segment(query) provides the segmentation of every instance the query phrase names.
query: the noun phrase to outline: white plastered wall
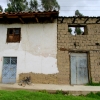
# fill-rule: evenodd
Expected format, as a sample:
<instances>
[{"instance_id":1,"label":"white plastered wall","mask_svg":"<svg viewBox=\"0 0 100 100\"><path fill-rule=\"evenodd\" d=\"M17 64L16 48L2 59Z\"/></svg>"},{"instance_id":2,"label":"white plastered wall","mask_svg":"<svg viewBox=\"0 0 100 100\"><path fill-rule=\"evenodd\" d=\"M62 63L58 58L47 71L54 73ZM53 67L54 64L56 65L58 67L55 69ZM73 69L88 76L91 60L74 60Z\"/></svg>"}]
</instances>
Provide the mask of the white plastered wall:
<instances>
[{"instance_id":1,"label":"white plastered wall","mask_svg":"<svg viewBox=\"0 0 100 100\"><path fill-rule=\"evenodd\" d=\"M17 57L17 67L16 80L18 80L20 72L21 73L27 73L31 72L35 73L52 74L58 73L57 62L56 56L57 52L57 23L55 22L56 23L40 24L0 24L0 80L2 80L2 73L3 61L3 57ZM6 43L7 33L7 28L21 28L21 39L20 43Z\"/></svg>"}]
</instances>

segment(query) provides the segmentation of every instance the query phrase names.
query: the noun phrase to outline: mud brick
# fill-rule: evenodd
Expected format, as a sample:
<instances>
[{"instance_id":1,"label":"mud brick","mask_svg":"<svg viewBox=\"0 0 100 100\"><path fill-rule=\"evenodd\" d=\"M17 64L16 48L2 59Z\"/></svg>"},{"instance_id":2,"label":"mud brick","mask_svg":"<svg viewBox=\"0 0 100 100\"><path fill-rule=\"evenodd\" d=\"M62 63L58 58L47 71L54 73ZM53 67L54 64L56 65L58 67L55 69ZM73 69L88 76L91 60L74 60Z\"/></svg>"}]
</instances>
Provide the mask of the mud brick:
<instances>
[{"instance_id":1,"label":"mud brick","mask_svg":"<svg viewBox=\"0 0 100 100\"><path fill-rule=\"evenodd\" d=\"M90 65L89 63L91 70L91 74L92 72L91 77L93 78L97 77L97 74L96 73L100 74L99 71L98 67L99 68L100 67L99 62L100 59L98 57L100 56L100 52L99 50L100 48L94 44L97 42L98 44L100 40L99 37L100 39L100 35L97 33L100 32L100 27L99 29L100 25L98 24L87 24L87 29L89 30L86 30L88 34L86 35L79 35L73 36L69 33L67 29L68 29L68 25L67 23L70 22L71 24L72 20L73 19L68 18L70 19L64 19L64 23L65 21L66 23L62 24L59 26L63 28L60 30L58 26L58 34L61 34L63 38L60 38L60 39L63 43L64 44L59 44L60 42L59 40L58 43L58 51L60 47L59 45L64 46L65 49L66 47L66 51L68 50L73 51L75 50L75 46L72 45L76 42L80 42L79 43L78 47L79 46L76 50L81 50L81 51L85 50L89 52L90 53L89 58L90 62L89 60ZM61 62L65 62L63 64L59 65L58 64L58 68L60 67L64 69L67 65L67 67L70 68L70 59L68 53L67 51L67 53L63 52L63 55L60 56L61 55L57 55L60 57L57 58L61 57L64 59L57 59ZM63 73L67 75L71 73L70 72L69 69L68 69L69 73L65 72L67 71L59 70L60 73ZM83 20L78 20L77 18L77 21L74 23L78 22L79 24L81 21L81 24ZM94 81L97 81L99 82L100 79L98 77L97 80L94 79ZM66 34L64 33L69 34L64 36L62 35L64 34ZM94 22L91 20L87 21L90 22ZM98 50L99 52L95 51ZM64 41L64 42L62 41L63 39ZM61 84L60 80L58 83L60 82ZM60 35L59 37L61 37ZM65 56L66 54L66 58ZM94 51L91 51L92 50ZM64 60L65 59L67 60ZM66 64L67 63L69 64Z\"/></svg>"}]
</instances>

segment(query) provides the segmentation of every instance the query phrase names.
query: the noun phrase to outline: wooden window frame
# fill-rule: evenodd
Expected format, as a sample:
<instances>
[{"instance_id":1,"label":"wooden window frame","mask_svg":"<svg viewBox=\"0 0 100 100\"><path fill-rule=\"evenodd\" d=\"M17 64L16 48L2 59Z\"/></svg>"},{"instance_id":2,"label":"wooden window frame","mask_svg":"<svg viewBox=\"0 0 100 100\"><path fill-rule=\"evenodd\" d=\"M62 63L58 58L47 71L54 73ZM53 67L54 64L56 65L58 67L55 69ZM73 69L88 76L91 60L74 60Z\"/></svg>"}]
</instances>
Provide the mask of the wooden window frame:
<instances>
[{"instance_id":1,"label":"wooden window frame","mask_svg":"<svg viewBox=\"0 0 100 100\"><path fill-rule=\"evenodd\" d=\"M21 28L7 28L7 38L6 42L9 43L16 43L16 42L20 43L21 35ZM19 32L16 32L17 31Z\"/></svg>"}]
</instances>

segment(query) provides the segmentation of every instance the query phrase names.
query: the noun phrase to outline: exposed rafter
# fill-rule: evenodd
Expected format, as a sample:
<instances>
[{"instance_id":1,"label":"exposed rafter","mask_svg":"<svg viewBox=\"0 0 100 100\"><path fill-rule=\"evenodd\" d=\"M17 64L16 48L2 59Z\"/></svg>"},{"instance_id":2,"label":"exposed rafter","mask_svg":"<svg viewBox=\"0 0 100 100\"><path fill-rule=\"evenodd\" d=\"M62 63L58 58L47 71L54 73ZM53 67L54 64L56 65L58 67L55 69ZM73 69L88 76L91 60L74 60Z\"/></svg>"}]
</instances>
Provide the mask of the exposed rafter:
<instances>
[{"instance_id":1,"label":"exposed rafter","mask_svg":"<svg viewBox=\"0 0 100 100\"><path fill-rule=\"evenodd\" d=\"M3 16L4 21L7 23L9 23L9 21L8 21L6 16Z\"/></svg>"},{"instance_id":2,"label":"exposed rafter","mask_svg":"<svg viewBox=\"0 0 100 100\"><path fill-rule=\"evenodd\" d=\"M84 25L89 19L89 17L85 19L87 20L84 21Z\"/></svg>"},{"instance_id":3,"label":"exposed rafter","mask_svg":"<svg viewBox=\"0 0 100 100\"><path fill-rule=\"evenodd\" d=\"M99 20L98 18L96 22L97 24L100 20L100 17Z\"/></svg>"},{"instance_id":4,"label":"exposed rafter","mask_svg":"<svg viewBox=\"0 0 100 100\"><path fill-rule=\"evenodd\" d=\"M67 17L64 17L64 18L68 20L72 20L67 22L69 24L79 24L83 25L89 23L90 24L97 24L95 23L100 24L100 15L99 17L95 17L94 15L94 17L84 16L80 17L71 16ZM60 21L63 17L58 17L58 21L59 21L62 22ZM88 22L88 21L89 21L90 22Z\"/></svg>"},{"instance_id":5,"label":"exposed rafter","mask_svg":"<svg viewBox=\"0 0 100 100\"><path fill-rule=\"evenodd\" d=\"M39 21L37 17L35 17L37 23L39 23Z\"/></svg>"},{"instance_id":6,"label":"exposed rafter","mask_svg":"<svg viewBox=\"0 0 100 100\"><path fill-rule=\"evenodd\" d=\"M51 23L53 23L53 17L51 17L50 21L51 19Z\"/></svg>"},{"instance_id":7,"label":"exposed rafter","mask_svg":"<svg viewBox=\"0 0 100 100\"><path fill-rule=\"evenodd\" d=\"M61 23L63 23L64 17L63 17L61 21Z\"/></svg>"},{"instance_id":8,"label":"exposed rafter","mask_svg":"<svg viewBox=\"0 0 100 100\"><path fill-rule=\"evenodd\" d=\"M18 17L22 24L24 24L25 23L21 17Z\"/></svg>"},{"instance_id":9,"label":"exposed rafter","mask_svg":"<svg viewBox=\"0 0 100 100\"><path fill-rule=\"evenodd\" d=\"M17 12L13 13L0 13L0 24L4 23L5 24L10 23L8 24L13 23L23 23L21 24L28 23L26 24L31 23L42 23L47 22L45 23L50 23L54 21L54 19L57 19L58 17L59 12L57 11L49 11L47 12L21 12L15 13ZM32 19L33 17L33 21Z\"/></svg>"},{"instance_id":10,"label":"exposed rafter","mask_svg":"<svg viewBox=\"0 0 100 100\"><path fill-rule=\"evenodd\" d=\"M75 16L72 22L73 23L75 23L76 18Z\"/></svg>"}]
</instances>

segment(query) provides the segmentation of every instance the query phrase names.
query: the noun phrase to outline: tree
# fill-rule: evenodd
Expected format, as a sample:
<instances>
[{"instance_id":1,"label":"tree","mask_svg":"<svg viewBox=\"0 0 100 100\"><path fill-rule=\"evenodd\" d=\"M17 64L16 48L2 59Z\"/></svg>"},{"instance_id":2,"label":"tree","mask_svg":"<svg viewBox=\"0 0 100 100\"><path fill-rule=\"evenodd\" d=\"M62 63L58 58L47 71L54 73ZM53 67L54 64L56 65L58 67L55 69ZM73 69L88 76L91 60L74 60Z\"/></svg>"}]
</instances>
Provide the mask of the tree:
<instances>
[{"instance_id":1,"label":"tree","mask_svg":"<svg viewBox=\"0 0 100 100\"><path fill-rule=\"evenodd\" d=\"M72 28L68 28L68 33L69 31L71 35L72 32Z\"/></svg>"},{"instance_id":2,"label":"tree","mask_svg":"<svg viewBox=\"0 0 100 100\"><path fill-rule=\"evenodd\" d=\"M75 12L75 16L80 16L80 17L84 15L78 11L80 10L76 10Z\"/></svg>"},{"instance_id":3,"label":"tree","mask_svg":"<svg viewBox=\"0 0 100 100\"><path fill-rule=\"evenodd\" d=\"M9 3L7 4L8 8L5 9L5 12L17 12L26 11L28 8L27 4L28 6L28 2L25 0L9 0Z\"/></svg>"},{"instance_id":4,"label":"tree","mask_svg":"<svg viewBox=\"0 0 100 100\"><path fill-rule=\"evenodd\" d=\"M76 27L75 30L75 34L76 32L78 36L79 35L83 33L83 32L80 27Z\"/></svg>"},{"instance_id":5,"label":"tree","mask_svg":"<svg viewBox=\"0 0 100 100\"><path fill-rule=\"evenodd\" d=\"M60 7L57 1L55 0L41 0L42 6L45 11L46 11L59 10L60 8Z\"/></svg>"},{"instance_id":6,"label":"tree","mask_svg":"<svg viewBox=\"0 0 100 100\"><path fill-rule=\"evenodd\" d=\"M0 4L0 12L4 11L3 10L2 6Z\"/></svg>"},{"instance_id":7,"label":"tree","mask_svg":"<svg viewBox=\"0 0 100 100\"><path fill-rule=\"evenodd\" d=\"M75 27L75 29L74 33L76 33L78 35L82 34L83 32L80 27ZM76 10L75 12L75 16L78 17L82 17L84 15L78 11L80 10Z\"/></svg>"},{"instance_id":8,"label":"tree","mask_svg":"<svg viewBox=\"0 0 100 100\"><path fill-rule=\"evenodd\" d=\"M29 5L30 3L29 7L30 5L29 10L32 11L37 11L38 9L38 4L37 0L30 0L30 1Z\"/></svg>"}]
</instances>

